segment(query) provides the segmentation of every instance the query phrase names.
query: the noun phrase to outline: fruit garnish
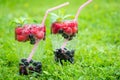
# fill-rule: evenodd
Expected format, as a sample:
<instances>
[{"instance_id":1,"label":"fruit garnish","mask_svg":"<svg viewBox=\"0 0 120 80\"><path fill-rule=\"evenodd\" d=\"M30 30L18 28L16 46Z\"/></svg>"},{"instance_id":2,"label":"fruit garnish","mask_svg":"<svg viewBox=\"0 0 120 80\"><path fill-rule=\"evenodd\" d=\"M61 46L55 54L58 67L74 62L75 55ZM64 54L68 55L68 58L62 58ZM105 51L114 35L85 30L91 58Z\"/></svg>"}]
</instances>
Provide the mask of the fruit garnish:
<instances>
[{"instance_id":1,"label":"fruit garnish","mask_svg":"<svg viewBox=\"0 0 120 80\"><path fill-rule=\"evenodd\" d=\"M52 17L52 21L53 19L54 21L51 26L51 33L55 34L59 34L59 33L66 39L71 40L71 39L78 31L78 25L77 21L71 20L72 18L73 20L74 16L70 15L63 16L63 13L61 17L61 15L58 15L53 13L50 15L54 16ZM66 21L66 19L67 19L67 20ZM64 35L65 35L65 36L64 37ZM67 37L66 38L66 36L67 36Z\"/></svg>"},{"instance_id":2,"label":"fruit garnish","mask_svg":"<svg viewBox=\"0 0 120 80\"><path fill-rule=\"evenodd\" d=\"M15 29L15 34L16 40L21 42L30 41L30 44L35 44L36 42L36 40L40 40L45 38L45 26L36 24L24 24L24 25L20 27L20 26Z\"/></svg>"}]
</instances>

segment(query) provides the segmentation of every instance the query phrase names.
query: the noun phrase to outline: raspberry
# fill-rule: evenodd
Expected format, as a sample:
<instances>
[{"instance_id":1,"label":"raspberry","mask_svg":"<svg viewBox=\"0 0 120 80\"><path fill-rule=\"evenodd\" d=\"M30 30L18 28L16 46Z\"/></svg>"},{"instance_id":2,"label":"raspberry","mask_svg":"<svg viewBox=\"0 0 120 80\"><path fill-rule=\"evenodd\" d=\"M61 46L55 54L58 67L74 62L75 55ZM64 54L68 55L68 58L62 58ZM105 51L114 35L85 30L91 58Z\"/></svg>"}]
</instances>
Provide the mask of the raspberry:
<instances>
[{"instance_id":1,"label":"raspberry","mask_svg":"<svg viewBox=\"0 0 120 80\"><path fill-rule=\"evenodd\" d=\"M54 35L55 34L60 33L65 39L72 40L72 39L77 32L78 30L77 26L78 28L78 25L76 21L68 20L70 21L65 21L57 22L57 21L53 23L52 22L51 31Z\"/></svg>"},{"instance_id":2,"label":"raspberry","mask_svg":"<svg viewBox=\"0 0 120 80\"><path fill-rule=\"evenodd\" d=\"M20 27L17 27L15 30L15 34L17 35L21 35L22 34L22 30L24 30Z\"/></svg>"},{"instance_id":3,"label":"raspberry","mask_svg":"<svg viewBox=\"0 0 120 80\"><path fill-rule=\"evenodd\" d=\"M54 22L51 27L51 29L53 34L57 34L58 33L60 29L62 29L63 26L64 28L64 23L60 22Z\"/></svg>"},{"instance_id":4,"label":"raspberry","mask_svg":"<svg viewBox=\"0 0 120 80\"><path fill-rule=\"evenodd\" d=\"M71 28L69 26L68 28L63 31L68 35L72 35L72 33L73 33Z\"/></svg>"},{"instance_id":5,"label":"raspberry","mask_svg":"<svg viewBox=\"0 0 120 80\"><path fill-rule=\"evenodd\" d=\"M26 37L30 34L30 30L29 29L27 30L23 30L23 35L27 36Z\"/></svg>"},{"instance_id":6,"label":"raspberry","mask_svg":"<svg viewBox=\"0 0 120 80\"><path fill-rule=\"evenodd\" d=\"M21 42L24 41L22 42L26 41L26 37L23 35L17 35L17 40Z\"/></svg>"},{"instance_id":7,"label":"raspberry","mask_svg":"<svg viewBox=\"0 0 120 80\"><path fill-rule=\"evenodd\" d=\"M36 33L36 37L39 39L43 39L44 37L44 32L42 31L40 31Z\"/></svg>"},{"instance_id":8,"label":"raspberry","mask_svg":"<svg viewBox=\"0 0 120 80\"><path fill-rule=\"evenodd\" d=\"M31 28L30 32L31 30L31 34L36 35L38 31L38 29L34 27L35 28Z\"/></svg>"},{"instance_id":9,"label":"raspberry","mask_svg":"<svg viewBox=\"0 0 120 80\"><path fill-rule=\"evenodd\" d=\"M32 24L26 24L24 25L22 26L24 27L19 27L15 29L15 39L20 42L30 41L30 44L35 44L36 40L39 39L39 40L42 39L44 40L45 38L45 31L46 33L45 26L44 25Z\"/></svg>"}]
</instances>

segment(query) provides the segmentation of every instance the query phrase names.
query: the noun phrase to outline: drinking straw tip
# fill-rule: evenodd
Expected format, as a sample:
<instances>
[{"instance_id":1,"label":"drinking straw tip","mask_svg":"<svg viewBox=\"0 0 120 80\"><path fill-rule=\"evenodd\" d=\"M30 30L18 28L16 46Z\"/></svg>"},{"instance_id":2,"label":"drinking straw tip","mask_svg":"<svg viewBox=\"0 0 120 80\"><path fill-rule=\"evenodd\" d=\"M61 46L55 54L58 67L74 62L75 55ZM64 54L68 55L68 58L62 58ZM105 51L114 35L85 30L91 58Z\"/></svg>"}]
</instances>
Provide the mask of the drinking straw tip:
<instances>
[{"instance_id":1,"label":"drinking straw tip","mask_svg":"<svg viewBox=\"0 0 120 80\"><path fill-rule=\"evenodd\" d=\"M93 1L91 0L87 0L87 2L86 2L82 5L80 6L75 16L74 22L75 21L77 20L81 10L87 5L91 2Z\"/></svg>"},{"instance_id":2,"label":"drinking straw tip","mask_svg":"<svg viewBox=\"0 0 120 80\"><path fill-rule=\"evenodd\" d=\"M91 0L87 0L91 2L93 1Z\"/></svg>"},{"instance_id":3,"label":"drinking straw tip","mask_svg":"<svg viewBox=\"0 0 120 80\"><path fill-rule=\"evenodd\" d=\"M66 4L69 4L69 2L66 2Z\"/></svg>"}]
</instances>

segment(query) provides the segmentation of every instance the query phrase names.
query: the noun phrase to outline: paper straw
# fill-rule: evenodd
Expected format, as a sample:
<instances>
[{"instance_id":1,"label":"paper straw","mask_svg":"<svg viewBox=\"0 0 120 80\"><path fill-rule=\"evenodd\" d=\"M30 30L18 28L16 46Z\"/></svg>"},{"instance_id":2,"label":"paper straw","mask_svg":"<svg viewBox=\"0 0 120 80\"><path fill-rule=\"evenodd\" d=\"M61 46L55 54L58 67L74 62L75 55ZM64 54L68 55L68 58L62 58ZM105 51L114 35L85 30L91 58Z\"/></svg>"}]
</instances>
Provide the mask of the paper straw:
<instances>
[{"instance_id":1,"label":"paper straw","mask_svg":"<svg viewBox=\"0 0 120 80\"><path fill-rule=\"evenodd\" d=\"M68 40L69 39L65 39L65 40L62 46L61 47L62 51L64 49L67 44Z\"/></svg>"},{"instance_id":2,"label":"paper straw","mask_svg":"<svg viewBox=\"0 0 120 80\"><path fill-rule=\"evenodd\" d=\"M30 62L37 48L40 41L37 41L32 49L32 50L28 58L27 59L28 62Z\"/></svg>"},{"instance_id":3,"label":"paper straw","mask_svg":"<svg viewBox=\"0 0 120 80\"><path fill-rule=\"evenodd\" d=\"M91 2L92 2L92 0L88 0L88 1L84 3L84 4L80 6L75 16L74 21L77 21L79 15L81 10L88 4ZM65 39L65 40L62 46L61 45L61 49L64 49L67 44L67 42L70 40Z\"/></svg>"},{"instance_id":4,"label":"paper straw","mask_svg":"<svg viewBox=\"0 0 120 80\"><path fill-rule=\"evenodd\" d=\"M88 0L88 1L84 3L84 4L80 6L75 16L75 19L73 20L77 21L78 19L78 17L82 9L91 2L92 2L92 0Z\"/></svg>"},{"instance_id":5,"label":"paper straw","mask_svg":"<svg viewBox=\"0 0 120 80\"><path fill-rule=\"evenodd\" d=\"M60 8L65 6L69 4L69 2L65 2L67 3L64 3L58 6L51 8L47 10L41 24L42 25L46 24L45 23L45 21L49 12L53 11ZM30 53L28 58L27 59L27 60L29 63L32 58L37 48L40 41L39 39L35 44L33 48L32 49L31 53Z\"/></svg>"},{"instance_id":6,"label":"paper straw","mask_svg":"<svg viewBox=\"0 0 120 80\"><path fill-rule=\"evenodd\" d=\"M60 8L65 6L69 4L69 2L65 2L67 3L64 3L58 6L48 9L45 14L41 24L44 25L46 19L49 12L53 11Z\"/></svg>"}]
</instances>

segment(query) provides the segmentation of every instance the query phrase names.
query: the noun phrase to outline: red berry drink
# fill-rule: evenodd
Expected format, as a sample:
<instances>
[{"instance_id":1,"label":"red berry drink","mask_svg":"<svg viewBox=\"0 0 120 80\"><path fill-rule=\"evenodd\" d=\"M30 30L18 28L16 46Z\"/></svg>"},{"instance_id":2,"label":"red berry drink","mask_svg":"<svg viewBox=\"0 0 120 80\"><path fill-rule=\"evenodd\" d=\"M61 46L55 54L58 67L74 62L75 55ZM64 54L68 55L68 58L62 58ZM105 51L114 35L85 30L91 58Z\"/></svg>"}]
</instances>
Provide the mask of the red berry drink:
<instances>
[{"instance_id":1,"label":"red berry drink","mask_svg":"<svg viewBox=\"0 0 120 80\"><path fill-rule=\"evenodd\" d=\"M81 6L79 8L75 16L74 20L62 20L60 19L65 19L65 17L56 19L56 21L52 23L51 29L51 33L54 34L59 34L63 35L61 36L65 38L65 40L61 47L59 48L58 49L58 44L61 45L61 41L63 38L59 38L59 36L56 36L56 40L53 36L52 39L54 49L56 48L56 50L54 50L54 51L55 61L60 62L62 64L63 64L62 61L63 59L65 62L68 61L72 63L74 63L74 51L75 53L74 48L75 50L77 46L79 46L78 42L77 44L78 40L77 38L73 39L73 38L76 34L78 31L78 22L77 24L79 13L80 15L80 11L88 4L93 0L89 0L86 2ZM67 46L67 50L66 48Z\"/></svg>"}]
</instances>

